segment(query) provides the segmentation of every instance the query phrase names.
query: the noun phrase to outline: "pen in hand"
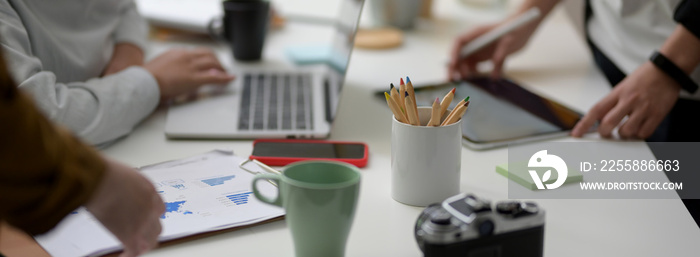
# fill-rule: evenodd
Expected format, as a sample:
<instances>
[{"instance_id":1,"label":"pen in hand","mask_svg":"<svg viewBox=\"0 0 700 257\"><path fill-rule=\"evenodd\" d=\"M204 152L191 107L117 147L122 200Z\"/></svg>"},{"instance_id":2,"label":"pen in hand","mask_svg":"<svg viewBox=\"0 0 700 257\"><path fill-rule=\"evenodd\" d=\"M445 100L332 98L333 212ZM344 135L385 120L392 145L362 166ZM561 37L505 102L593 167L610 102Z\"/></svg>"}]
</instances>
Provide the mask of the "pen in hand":
<instances>
[{"instance_id":1,"label":"pen in hand","mask_svg":"<svg viewBox=\"0 0 700 257\"><path fill-rule=\"evenodd\" d=\"M538 7L533 7L510 21L499 26L477 38L462 48L460 52L460 57L464 58L480 50L512 31L525 25L535 20L540 17L540 11Z\"/></svg>"}]
</instances>

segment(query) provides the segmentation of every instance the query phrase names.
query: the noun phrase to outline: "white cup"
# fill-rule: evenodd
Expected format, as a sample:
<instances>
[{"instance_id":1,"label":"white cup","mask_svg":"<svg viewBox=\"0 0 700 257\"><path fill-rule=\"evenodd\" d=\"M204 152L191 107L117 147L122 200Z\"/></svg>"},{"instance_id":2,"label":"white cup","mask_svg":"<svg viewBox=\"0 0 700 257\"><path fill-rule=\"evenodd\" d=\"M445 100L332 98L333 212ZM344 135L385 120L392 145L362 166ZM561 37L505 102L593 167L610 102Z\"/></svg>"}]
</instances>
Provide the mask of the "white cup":
<instances>
[{"instance_id":1,"label":"white cup","mask_svg":"<svg viewBox=\"0 0 700 257\"><path fill-rule=\"evenodd\" d=\"M391 165L392 171L392 197L397 201L409 205L425 207L433 203L443 202L441 201L460 192L461 140L462 136L461 127L461 119L455 123L446 126L432 127L423 126L429 121L431 113L431 107L418 107L421 126L415 126L403 123L393 118L392 131Z\"/></svg>"}]
</instances>

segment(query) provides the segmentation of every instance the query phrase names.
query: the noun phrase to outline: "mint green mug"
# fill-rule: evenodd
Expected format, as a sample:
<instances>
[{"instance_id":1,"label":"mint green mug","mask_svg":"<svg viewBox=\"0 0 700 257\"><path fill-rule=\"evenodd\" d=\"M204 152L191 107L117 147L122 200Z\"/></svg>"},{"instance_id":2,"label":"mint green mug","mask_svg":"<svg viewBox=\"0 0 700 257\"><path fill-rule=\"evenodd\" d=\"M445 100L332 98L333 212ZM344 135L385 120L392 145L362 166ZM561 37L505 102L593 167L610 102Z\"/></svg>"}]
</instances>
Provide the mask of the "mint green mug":
<instances>
[{"instance_id":1,"label":"mint green mug","mask_svg":"<svg viewBox=\"0 0 700 257\"><path fill-rule=\"evenodd\" d=\"M283 207L286 212L286 221L290 228L297 257L344 257L346 243L353 220L359 193L360 172L356 167L345 163L333 161L304 161L291 164L280 175L274 174L259 174L254 177L252 185L254 195L263 202ZM256 186L258 180L273 180L279 187L277 197L272 199L261 194Z\"/></svg>"}]
</instances>

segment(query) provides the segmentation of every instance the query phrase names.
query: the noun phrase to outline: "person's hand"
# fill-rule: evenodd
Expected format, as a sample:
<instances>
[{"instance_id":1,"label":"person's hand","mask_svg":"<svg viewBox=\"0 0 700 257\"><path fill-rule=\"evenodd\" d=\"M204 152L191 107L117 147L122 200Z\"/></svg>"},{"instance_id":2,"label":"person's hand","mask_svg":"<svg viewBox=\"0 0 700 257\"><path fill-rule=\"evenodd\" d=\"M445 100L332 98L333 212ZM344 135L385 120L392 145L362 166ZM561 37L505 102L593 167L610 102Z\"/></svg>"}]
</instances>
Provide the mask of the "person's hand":
<instances>
[{"instance_id":1,"label":"person's hand","mask_svg":"<svg viewBox=\"0 0 700 257\"><path fill-rule=\"evenodd\" d=\"M129 43L119 43L115 45L113 54L102 75L105 76L116 73L125 69L131 66L140 66L144 64L144 55L142 50L137 46L133 44Z\"/></svg>"},{"instance_id":2,"label":"person's hand","mask_svg":"<svg viewBox=\"0 0 700 257\"><path fill-rule=\"evenodd\" d=\"M166 52L145 64L144 67L157 79L161 94L161 100L165 100L185 94L194 93L201 86L208 84L224 84L234 79L235 77L226 73L224 69L212 51L203 48L191 50L185 49L175 49Z\"/></svg>"},{"instance_id":3,"label":"person's hand","mask_svg":"<svg viewBox=\"0 0 700 257\"><path fill-rule=\"evenodd\" d=\"M670 77L654 66L651 62L648 61L623 80L605 97L594 106L576 125L570 134L575 137L582 137L597 121L601 121L597 131L601 136L607 138L611 137L614 128L620 125L618 132L620 137L628 139L646 139L653 133L664 118L668 114L679 98L680 86ZM630 116L621 126L620 124L625 116Z\"/></svg>"},{"instance_id":4,"label":"person's hand","mask_svg":"<svg viewBox=\"0 0 700 257\"><path fill-rule=\"evenodd\" d=\"M494 78L500 78L505 60L507 56L523 48L531 36L537 28L538 22L534 22L512 31L478 51L464 58L459 57L462 48L469 43L480 36L492 30L498 26L509 20L505 20L500 23L486 25L478 27L467 33L462 35L456 39L451 52L451 59L448 68L448 80L452 81L465 79L473 75L477 72L477 64L487 60L491 60L493 64L493 69L491 75Z\"/></svg>"},{"instance_id":5,"label":"person's hand","mask_svg":"<svg viewBox=\"0 0 700 257\"><path fill-rule=\"evenodd\" d=\"M124 250L120 257L128 257L140 255L153 248L158 244L157 240L162 228L160 222L160 216L165 212L165 205L152 184L135 170L122 164L107 159L107 170L95 193L85 206L102 224L122 242Z\"/></svg>"}]
</instances>

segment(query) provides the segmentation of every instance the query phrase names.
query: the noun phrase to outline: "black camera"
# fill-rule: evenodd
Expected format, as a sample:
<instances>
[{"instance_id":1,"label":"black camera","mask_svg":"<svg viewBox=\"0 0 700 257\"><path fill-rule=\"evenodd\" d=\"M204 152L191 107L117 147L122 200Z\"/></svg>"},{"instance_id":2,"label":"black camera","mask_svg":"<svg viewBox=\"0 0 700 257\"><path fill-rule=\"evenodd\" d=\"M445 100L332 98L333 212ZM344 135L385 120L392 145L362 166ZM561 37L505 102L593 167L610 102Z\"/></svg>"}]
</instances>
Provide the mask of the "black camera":
<instances>
[{"instance_id":1,"label":"black camera","mask_svg":"<svg viewBox=\"0 0 700 257\"><path fill-rule=\"evenodd\" d=\"M418 217L415 227L415 238L425 257L431 257L438 256L442 257L457 256L482 257L508 257L512 256L525 257L543 257L545 212L532 202L509 201L498 201L492 209L491 202L469 194L460 194L447 199L440 204L438 203L428 206Z\"/></svg>"}]
</instances>

